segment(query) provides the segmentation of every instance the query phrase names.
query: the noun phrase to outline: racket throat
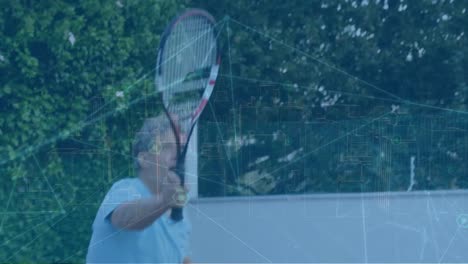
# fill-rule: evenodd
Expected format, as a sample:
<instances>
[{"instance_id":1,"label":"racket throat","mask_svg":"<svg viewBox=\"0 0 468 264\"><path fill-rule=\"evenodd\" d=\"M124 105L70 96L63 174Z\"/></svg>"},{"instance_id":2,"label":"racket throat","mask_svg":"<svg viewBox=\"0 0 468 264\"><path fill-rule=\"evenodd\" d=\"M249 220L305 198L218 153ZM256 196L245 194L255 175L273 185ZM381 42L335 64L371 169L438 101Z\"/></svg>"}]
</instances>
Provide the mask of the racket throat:
<instances>
[{"instance_id":1,"label":"racket throat","mask_svg":"<svg viewBox=\"0 0 468 264\"><path fill-rule=\"evenodd\" d=\"M173 168L174 173L175 173L179 176L181 184L181 186L184 186L185 180L185 164L183 160L184 159L179 159L175 168Z\"/></svg>"}]
</instances>

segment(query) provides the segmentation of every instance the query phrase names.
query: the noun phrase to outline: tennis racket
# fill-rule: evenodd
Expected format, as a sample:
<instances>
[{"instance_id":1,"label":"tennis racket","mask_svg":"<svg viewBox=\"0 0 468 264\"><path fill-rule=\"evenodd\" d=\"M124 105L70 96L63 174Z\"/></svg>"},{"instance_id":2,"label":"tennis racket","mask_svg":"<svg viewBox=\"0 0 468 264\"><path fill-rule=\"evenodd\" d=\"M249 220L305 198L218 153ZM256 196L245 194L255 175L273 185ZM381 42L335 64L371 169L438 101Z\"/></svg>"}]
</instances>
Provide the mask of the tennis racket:
<instances>
[{"instance_id":1,"label":"tennis racket","mask_svg":"<svg viewBox=\"0 0 468 264\"><path fill-rule=\"evenodd\" d=\"M206 105L212 93L216 80L220 63L220 56L216 41L217 37L215 28L216 24L214 18L204 10L190 8L172 20L162 35L158 54L156 70L156 90L160 93L164 112L169 120L176 140L177 150L177 159L175 171L179 176L183 187L185 182L185 157L192 132L199 117ZM182 208L172 208L171 217L175 222L183 219ZM185 141L181 141L181 135L186 135Z\"/></svg>"}]
</instances>

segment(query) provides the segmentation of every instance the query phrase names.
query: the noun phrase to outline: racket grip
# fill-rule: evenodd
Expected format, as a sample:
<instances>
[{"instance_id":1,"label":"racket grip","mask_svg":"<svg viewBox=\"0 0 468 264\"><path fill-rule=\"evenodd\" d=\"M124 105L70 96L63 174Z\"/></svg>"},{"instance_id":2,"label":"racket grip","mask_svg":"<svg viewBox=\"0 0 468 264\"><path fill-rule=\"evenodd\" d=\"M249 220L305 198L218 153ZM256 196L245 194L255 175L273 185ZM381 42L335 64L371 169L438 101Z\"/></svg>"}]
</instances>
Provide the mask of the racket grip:
<instances>
[{"instance_id":1,"label":"racket grip","mask_svg":"<svg viewBox=\"0 0 468 264\"><path fill-rule=\"evenodd\" d=\"M183 218L183 211L182 207L175 207L171 209L171 214L170 216L173 221L177 222L182 220ZM178 161L177 165L174 171L180 178L182 188L184 185L184 177L185 165L183 161Z\"/></svg>"},{"instance_id":2,"label":"racket grip","mask_svg":"<svg viewBox=\"0 0 468 264\"><path fill-rule=\"evenodd\" d=\"M170 216L172 220L177 222L182 220L183 218L183 212L182 208L172 208L171 214Z\"/></svg>"}]
</instances>

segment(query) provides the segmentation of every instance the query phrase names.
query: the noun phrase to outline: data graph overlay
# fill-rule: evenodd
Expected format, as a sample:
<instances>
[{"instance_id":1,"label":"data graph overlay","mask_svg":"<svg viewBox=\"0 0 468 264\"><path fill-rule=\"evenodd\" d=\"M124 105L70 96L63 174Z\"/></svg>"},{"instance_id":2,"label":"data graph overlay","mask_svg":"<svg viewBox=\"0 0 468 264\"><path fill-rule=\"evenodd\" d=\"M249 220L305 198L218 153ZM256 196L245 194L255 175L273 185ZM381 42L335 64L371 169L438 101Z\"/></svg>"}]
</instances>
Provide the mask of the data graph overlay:
<instances>
[{"instance_id":1,"label":"data graph overlay","mask_svg":"<svg viewBox=\"0 0 468 264\"><path fill-rule=\"evenodd\" d=\"M225 189L227 195L280 194L327 192L379 192L451 189L461 189L468 188L467 168L468 150L468 118L463 115L452 114L436 115L412 115L389 112L373 117L338 120L323 120L301 122L284 120L277 117L282 108L248 107L241 108L235 141L233 124L201 122L200 128L205 132L200 134L200 174L204 175L204 171L222 171L227 174L225 178L217 178L218 186ZM263 115L271 115L272 122L266 122L262 119L251 120L252 116ZM223 134L223 140L218 134ZM201 179L202 187L205 182Z\"/></svg>"}]
</instances>

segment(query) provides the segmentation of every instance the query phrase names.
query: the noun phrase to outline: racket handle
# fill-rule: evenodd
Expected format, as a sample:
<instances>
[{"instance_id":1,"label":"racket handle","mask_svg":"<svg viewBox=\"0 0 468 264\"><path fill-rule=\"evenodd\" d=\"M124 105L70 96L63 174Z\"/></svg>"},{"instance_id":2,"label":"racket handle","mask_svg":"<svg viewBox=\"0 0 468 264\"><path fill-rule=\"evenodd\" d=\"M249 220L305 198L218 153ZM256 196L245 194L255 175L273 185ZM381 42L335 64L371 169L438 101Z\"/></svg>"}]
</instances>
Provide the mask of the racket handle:
<instances>
[{"instance_id":1,"label":"racket handle","mask_svg":"<svg viewBox=\"0 0 468 264\"><path fill-rule=\"evenodd\" d=\"M183 212L182 208L172 208L171 214L170 216L173 221L177 221L177 222L182 220L183 218Z\"/></svg>"},{"instance_id":2,"label":"racket handle","mask_svg":"<svg viewBox=\"0 0 468 264\"><path fill-rule=\"evenodd\" d=\"M177 163L177 165L174 171L180 178L182 188L184 185L184 179L185 165L183 161L183 158L181 162L180 159ZM182 220L183 218L183 212L182 207L175 207L171 209L171 214L170 216L172 220L177 222ZM176 200L178 198L177 196Z\"/></svg>"}]
</instances>

